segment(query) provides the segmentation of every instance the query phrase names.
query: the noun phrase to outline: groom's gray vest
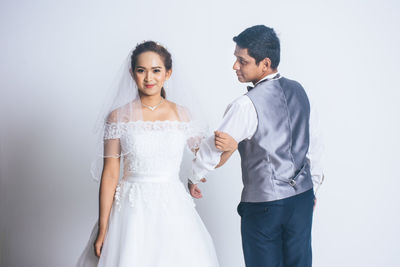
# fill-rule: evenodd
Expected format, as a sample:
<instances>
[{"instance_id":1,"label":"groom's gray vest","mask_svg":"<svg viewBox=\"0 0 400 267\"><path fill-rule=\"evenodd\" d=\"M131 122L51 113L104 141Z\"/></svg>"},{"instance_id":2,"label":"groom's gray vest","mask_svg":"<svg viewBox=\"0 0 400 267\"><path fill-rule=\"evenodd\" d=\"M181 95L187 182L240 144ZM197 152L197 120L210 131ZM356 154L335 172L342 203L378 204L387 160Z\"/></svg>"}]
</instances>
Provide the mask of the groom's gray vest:
<instances>
[{"instance_id":1,"label":"groom's gray vest","mask_svg":"<svg viewBox=\"0 0 400 267\"><path fill-rule=\"evenodd\" d=\"M241 201L246 202L265 202L287 198L305 192L313 187L308 160L306 156L309 146L309 127L310 105L305 91L298 82L281 77L281 78L263 81L258 84L246 94L254 105L258 118L258 127L251 139L240 142L238 148L241 158L242 175L244 186Z\"/></svg>"}]
</instances>

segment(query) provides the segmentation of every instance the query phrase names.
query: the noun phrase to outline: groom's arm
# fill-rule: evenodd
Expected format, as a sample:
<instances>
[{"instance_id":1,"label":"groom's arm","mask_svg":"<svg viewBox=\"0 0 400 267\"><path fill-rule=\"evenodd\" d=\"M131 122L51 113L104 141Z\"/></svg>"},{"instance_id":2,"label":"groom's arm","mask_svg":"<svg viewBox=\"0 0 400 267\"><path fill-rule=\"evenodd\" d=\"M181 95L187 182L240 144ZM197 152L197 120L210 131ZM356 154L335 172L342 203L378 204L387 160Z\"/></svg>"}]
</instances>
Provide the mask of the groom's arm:
<instances>
[{"instance_id":1,"label":"groom's arm","mask_svg":"<svg viewBox=\"0 0 400 267\"><path fill-rule=\"evenodd\" d=\"M227 133L235 139L238 143L243 140L251 138L255 132L258 125L257 114L253 104L249 98L245 95L243 95L231 103L227 108L222 121L218 129L218 131ZM215 145L215 137L212 135L203 140L197 153L192 165L192 176L190 180L194 183L198 183L208 172L215 169L220 163L224 163L230 156L229 153L223 154Z\"/></svg>"},{"instance_id":2,"label":"groom's arm","mask_svg":"<svg viewBox=\"0 0 400 267\"><path fill-rule=\"evenodd\" d=\"M310 98L310 106L311 108L309 125L310 135L310 141L309 148L308 152L306 156L308 160L310 165L311 173L314 189L315 195L317 192L324 180L324 176L322 162L323 151L324 149L322 140L322 136L320 132L318 116L316 109L313 103Z\"/></svg>"}]
</instances>

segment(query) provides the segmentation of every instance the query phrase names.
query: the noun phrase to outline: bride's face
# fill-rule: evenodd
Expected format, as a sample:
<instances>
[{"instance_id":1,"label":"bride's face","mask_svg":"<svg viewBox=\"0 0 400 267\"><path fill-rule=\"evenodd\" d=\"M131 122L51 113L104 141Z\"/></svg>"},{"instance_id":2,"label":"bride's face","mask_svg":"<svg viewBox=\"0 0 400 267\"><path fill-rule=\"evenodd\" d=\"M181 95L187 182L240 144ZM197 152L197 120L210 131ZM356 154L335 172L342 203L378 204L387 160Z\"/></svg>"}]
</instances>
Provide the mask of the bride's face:
<instances>
[{"instance_id":1,"label":"bride's face","mask_svg":"<svg viewBox=\"0 0 400 267\"><path fill-rule=\"evenodd\" d=\"M168 80L172 72L171 70L166 70L164 63L161 57L157 53L153 52L143 52L137 57L135 69L132 71L132 75L137 85L140 92L144 95L151 96L156 95L160 95L161 90L166 80Z\"/></svg>"}]
</instances>

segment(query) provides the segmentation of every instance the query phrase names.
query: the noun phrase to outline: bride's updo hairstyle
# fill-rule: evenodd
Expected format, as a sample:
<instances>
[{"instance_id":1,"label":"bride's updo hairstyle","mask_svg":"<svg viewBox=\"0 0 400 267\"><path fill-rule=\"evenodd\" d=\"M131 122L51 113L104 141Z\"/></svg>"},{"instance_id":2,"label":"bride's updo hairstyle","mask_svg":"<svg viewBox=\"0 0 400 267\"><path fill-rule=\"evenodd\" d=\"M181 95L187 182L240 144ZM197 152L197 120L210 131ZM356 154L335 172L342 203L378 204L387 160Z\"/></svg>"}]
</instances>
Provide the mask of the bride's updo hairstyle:
<instances>
[{"instance_id":1,"label":"bride's updo hairstyle","mask_svg":"<svg viewBox=\"0 0 400 267\"><path fill-rule=\"evenodd\" d=\"M133 72L135 70L137 57L141 54L145 52L152 52L156 53L160 56L163 61L166 71L168 71L172 69L172 60L171 55L166 48L165 48L161 45L153 41L146 41L137 45L132 53L131 60L131 68ZM166 93L164 87L161 90L161 96L166 99Z\"/></svg>"}]
</instances>

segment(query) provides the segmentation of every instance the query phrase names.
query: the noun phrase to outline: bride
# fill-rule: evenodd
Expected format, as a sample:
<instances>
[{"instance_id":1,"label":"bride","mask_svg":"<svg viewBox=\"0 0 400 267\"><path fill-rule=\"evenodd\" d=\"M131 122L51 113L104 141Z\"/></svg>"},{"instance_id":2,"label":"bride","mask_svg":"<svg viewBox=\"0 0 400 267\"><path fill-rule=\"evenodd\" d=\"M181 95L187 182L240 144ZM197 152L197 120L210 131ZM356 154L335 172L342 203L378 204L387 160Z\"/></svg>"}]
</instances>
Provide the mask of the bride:
<instances>
[{"instance_id":1,"label":"bride","mask_svg":"<svg viewBox=\"0 0 400 267\"><path fill-rule=\"evenodd\" d=\"M122 74L117 83L116 95L111 106L105 113L103 125L101 165L93 167L92 172L96 176L96 169L100 171L99 218L94 227L87 246L78 260L77 266L82 267L96 266L121 267L219 267L212 239L195 209L194 201L187 192L179 178L179 171L185 145L195 153L204 135L192 117L188 109L168 100L163 84L170 78L172 71L172 61L170 53L162 46L152 41L148 41L137 45L123 67ZM236 144L232 138L222 148L221 164L225 162L224 158ZM120 180L120 158L123 158L123 174Z\"/></svg>"}]
</instances>

